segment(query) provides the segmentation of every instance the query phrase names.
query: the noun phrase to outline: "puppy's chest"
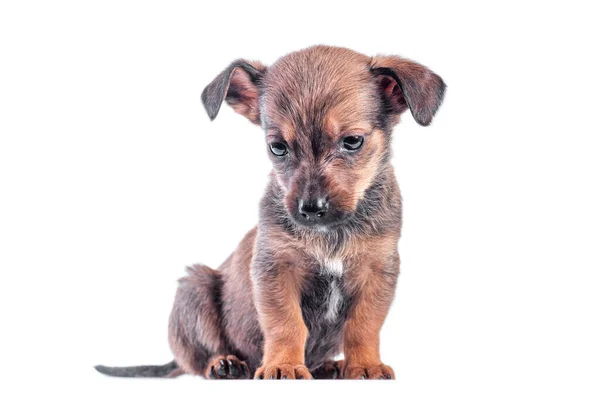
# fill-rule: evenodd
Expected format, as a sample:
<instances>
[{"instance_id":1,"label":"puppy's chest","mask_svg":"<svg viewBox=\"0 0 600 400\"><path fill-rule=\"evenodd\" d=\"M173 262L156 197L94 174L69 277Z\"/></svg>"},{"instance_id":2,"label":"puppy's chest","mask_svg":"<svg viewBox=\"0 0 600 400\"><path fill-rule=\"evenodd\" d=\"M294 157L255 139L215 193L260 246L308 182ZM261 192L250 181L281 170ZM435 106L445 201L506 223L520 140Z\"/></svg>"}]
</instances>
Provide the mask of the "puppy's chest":
<instances>
[{"instance_id":1,"label":"puppy's chest","mask_svg":"<svg viewBox=\"0 0 600 400\"><path fill-rule=\"evenodd\" d=\"M350 302L349 296L345 287L344 264L342 260L338 258L334 258L318 262L313 274L309 276L304 286L302 294L302 309L304 318L308 328L315 328L319 326L334 326L342 323L345 318L346 312Z\"/></svg>"}]
</instances>

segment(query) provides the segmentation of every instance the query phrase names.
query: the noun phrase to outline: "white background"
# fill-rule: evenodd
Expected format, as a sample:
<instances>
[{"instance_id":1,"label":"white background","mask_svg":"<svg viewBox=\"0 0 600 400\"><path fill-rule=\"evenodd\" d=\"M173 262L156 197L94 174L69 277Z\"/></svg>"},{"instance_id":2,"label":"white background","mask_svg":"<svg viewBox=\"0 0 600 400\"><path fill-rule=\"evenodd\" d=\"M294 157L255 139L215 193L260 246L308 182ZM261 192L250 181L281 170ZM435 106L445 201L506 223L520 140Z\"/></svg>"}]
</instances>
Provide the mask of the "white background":
<instances>
[{"instance_id":1,"label":"white background","mask_svg":"<svg viewBox=\"0 0 600 400\"><path fill-rule=\"evenodd\" d=\"M308 398L393 396L405 399L598 398L600 375L599 139L598 108L599 79L597 11L576 0L559 6L553 2L406 2L231 2L47 2L3 1L0 6L0 319L0 397L5 398L251 398L255 396ZM430 128L419 127L407 113L394 133L394 162L404 199L404 229L400 245L402 272L395 302L382 333L382 359L396 368L396 382L236 382L220 383L187 376L174 380L125 380L101 376L91 366L165 363L172 359L167 342L167 321L178 277L195 261L218 267L257 220L258 203L270 169L261 130L225 106L212 124L198 101L202 88L233 59L243 57L271 63L285 53L318 43L349 47L367 54L400 54L425 64L442 76L448 84L447 98Z\"/></svg>"}]
</instances>

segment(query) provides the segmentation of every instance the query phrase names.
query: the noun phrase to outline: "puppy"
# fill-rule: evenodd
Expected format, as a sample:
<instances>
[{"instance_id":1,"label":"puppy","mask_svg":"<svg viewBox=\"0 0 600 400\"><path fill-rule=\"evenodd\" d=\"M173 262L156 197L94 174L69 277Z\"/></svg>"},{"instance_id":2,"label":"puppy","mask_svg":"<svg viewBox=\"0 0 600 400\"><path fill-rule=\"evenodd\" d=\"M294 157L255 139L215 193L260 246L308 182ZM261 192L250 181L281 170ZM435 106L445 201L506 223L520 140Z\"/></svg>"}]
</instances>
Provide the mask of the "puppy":
<instances>
[{"instance_id":1,"label":"puppy","mask_svg":"<svg viewBox=\"0 0 600 400\"><path fill-rule=\"evenodd\" d=\"M176 359L167 365L117 368L98 366L100 372L117 376L174 376L184 373L199 375L213 379L308 379L313 378L394 379L394 371L380 360L379 333L394 296L400 263L397 247L401 229L401 196L390 161L392 129L404 111L409 110L416 121L423 126L429 125L444 96L445 85L441 78L422 65L396 56L369 57L347 49L323 46L316 46L286 55L269 67L257 62L237 60L220 73L203 91L201 99L211 120L216 117L223 101L265 131L267 152L274 166L261 204L258 226L250 231L230 257L216 271L204 265L193 265L180 281L169 323L169 342ZM342 351L344 361L331 361Z\"/></svg>"}]
</instances>

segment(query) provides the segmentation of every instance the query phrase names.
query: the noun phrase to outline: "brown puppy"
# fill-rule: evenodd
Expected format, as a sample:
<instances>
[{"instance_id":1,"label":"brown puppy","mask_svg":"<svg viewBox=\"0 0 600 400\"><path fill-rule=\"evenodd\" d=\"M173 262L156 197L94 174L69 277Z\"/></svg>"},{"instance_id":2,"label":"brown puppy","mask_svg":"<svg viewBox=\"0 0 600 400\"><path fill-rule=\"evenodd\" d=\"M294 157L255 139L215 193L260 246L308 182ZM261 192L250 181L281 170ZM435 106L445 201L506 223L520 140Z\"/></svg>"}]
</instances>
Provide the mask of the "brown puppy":
<instances>
[{"instance_id":1,"label":"brown puppy","mask_svg":"<svg viewBox=\"0 0 600 400\"><path fill-rule=\"evenodd\" d=\"M119 376L174 376L185 372L218 379L255 378L276 379L342 378L393 379L393 369L381 362L379 351L379 333L393 298L399 271L398 243L401 226L401 196L390 162L390 144L392 129L407 108L419 124L428 126L442 101L445 85L440 77L421 65L396 56L369 57L343 48L317 46L286 55L270 67L243 60L235 61L213 80L202 93L202 100L211 120L216 117L223 101L254 123L261 125L266 134L267 150L273 163L271 179L261 203L259 224L247 234L233 254L216 271L200 264L189 268L188 277L181 278L169 324L169 339L176 361L163 366L117 368L97 367L101 372ZM330 361L341 352L346 356L343 362Z\"/></svg>"}]
</instances>

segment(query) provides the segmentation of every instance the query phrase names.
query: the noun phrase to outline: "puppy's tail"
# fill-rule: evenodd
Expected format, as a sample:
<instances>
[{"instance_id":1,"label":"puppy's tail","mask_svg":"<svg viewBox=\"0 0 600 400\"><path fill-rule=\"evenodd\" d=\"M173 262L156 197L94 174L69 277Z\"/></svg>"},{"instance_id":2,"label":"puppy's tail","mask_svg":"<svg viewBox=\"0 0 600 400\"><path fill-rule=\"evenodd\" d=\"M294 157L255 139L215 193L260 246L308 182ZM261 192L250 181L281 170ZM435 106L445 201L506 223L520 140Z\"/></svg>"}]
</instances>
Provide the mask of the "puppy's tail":
<instances>
[{"instance_id":1,"label":"puppy's tail","mask_svg":"<svg viewBox=\"0 0 600 400\"><path fill-rule=\"evenodd\" d=\"M109 367L101 365L98 365L94 367L97 371L106 375L117 377L156 377L173 378L183 374L185 372L177 365L175 361L162 365L130 366L132 367Z\"/></svg>"}]
</instances>

